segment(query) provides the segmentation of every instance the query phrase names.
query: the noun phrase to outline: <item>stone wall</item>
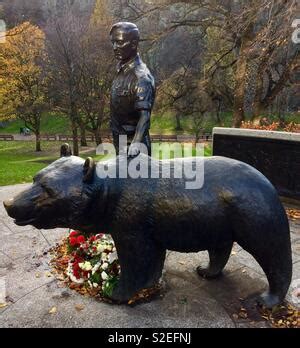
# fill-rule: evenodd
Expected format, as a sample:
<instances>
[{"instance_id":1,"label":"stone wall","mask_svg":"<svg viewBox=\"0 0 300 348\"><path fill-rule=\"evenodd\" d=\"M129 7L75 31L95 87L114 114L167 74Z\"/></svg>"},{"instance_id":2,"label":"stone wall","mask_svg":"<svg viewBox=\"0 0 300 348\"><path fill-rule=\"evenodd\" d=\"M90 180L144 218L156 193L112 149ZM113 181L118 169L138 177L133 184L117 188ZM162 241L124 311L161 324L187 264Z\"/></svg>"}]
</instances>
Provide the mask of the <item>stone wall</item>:
<instances>
[{"instance_id":1,"label":"stone wall","mask_svg":"<svg viewBox=\"0 0 300 348\"><path fill-rule=\"evenodd\" d=\"M213 155L229 157L248 163L263 173L272 183L276 188L280 195L300 200L300 133L293 133L245 129L225 128L217 128L213 129Z\"/></svg>"}]
</instances>

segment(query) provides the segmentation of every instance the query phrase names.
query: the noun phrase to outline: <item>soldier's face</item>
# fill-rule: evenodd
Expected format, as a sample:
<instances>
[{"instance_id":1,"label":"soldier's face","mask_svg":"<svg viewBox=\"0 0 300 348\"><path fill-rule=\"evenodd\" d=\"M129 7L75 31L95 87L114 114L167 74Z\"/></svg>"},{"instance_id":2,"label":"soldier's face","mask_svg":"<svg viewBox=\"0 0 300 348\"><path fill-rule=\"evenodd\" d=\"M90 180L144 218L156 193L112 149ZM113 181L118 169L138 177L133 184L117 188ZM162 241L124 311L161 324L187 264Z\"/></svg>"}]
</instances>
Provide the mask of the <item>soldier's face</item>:
<instances>
[{"instance_id":1,"label":"soldier's face","mask_svg":"<svg viewBox=\"0 0 300 348\"><path fill-rule=\"evenodd\" d=\"M130 33L127 33L121 29L116 29L112 32L111 37L111 39L113 47L115 58L118 60L126 62L135 56L137 52L137 44L136 40L133 40Z\"/></svg>"}]
</instances>

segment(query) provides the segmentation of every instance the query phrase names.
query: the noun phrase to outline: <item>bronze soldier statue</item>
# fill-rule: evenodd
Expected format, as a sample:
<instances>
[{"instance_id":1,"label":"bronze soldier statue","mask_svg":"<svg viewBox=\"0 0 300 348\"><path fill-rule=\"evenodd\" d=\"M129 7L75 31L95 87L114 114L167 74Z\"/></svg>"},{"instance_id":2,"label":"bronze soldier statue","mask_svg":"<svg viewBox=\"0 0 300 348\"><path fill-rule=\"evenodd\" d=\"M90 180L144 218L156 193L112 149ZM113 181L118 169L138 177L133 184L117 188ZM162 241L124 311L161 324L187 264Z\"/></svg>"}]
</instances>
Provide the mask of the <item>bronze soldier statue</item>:
<instances>
[{"instance_id":1,"label":"bronze soldier statue","mask_svg":"<svg viewBox=\"0 0 300 348\"><path fill-rule=\"evenodd\" d=\"M138 48L140 37L139 30L135 24L127 22L120 22L113 25L110 35L113 46L115 57L119 62L117 68L117 74L112 84L111 99L111 116L110 125L113 136L114 145L118 155L123 150L120 148L119 135L126 135L129 147L128 156L133 157L140 153L139 144L141 143L147 146L148 154L151 157L151 142L149 133L151 112L155 98L155 83L154 79L146 65L142 61L138 52Z\"/></svg>"}]
</instances>

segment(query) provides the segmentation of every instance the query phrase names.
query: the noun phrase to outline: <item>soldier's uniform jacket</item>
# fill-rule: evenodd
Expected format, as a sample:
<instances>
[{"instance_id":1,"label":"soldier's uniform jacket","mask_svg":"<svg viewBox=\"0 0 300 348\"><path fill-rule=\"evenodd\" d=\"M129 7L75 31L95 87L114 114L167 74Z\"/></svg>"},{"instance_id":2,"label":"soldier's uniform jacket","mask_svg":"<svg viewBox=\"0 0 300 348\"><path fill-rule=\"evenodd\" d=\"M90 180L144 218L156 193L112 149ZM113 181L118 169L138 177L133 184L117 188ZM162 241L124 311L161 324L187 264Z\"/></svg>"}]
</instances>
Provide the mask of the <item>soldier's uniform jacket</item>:
<instances>
[{"instance_id":1,"label":"soldier's uniform jacket","mask_svg":"<svg viewBox=\"0 0 300 348\"><path fill-rule=\"evenodd\" d=\"M139 121L139 110L147 110L151 112L154 103L155 95L155 84L154 79L146 65L142 61L138 54L135 58L123 65L119 64L117 68L117 75L113 82L111 94L111 120L110 125L113 132L120 134L129 134L134 132ZM148 127L150 127L150 121Z\"/></svg>"}]
</instances>

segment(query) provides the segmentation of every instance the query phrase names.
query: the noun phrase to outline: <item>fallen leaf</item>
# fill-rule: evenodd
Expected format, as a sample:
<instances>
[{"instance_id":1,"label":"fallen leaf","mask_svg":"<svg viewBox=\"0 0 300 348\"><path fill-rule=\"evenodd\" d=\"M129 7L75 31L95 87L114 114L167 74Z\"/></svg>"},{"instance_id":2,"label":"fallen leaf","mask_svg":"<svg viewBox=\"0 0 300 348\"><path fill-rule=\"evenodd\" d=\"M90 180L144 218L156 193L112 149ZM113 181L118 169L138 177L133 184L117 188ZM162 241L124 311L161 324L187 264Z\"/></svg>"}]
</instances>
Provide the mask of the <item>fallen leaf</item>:
<instances>
[{"instance_id":1,"label":"fallen leaf","mask_svg":"<svg viewBox=\"0 0 300 348\"><path fill-rule=\"evenodd\" d=\"M38 271L35 275L36 278L40 278L41 276L41 275Z\"/></svg>"},{"instance_id":2,"label":"fallen leaf","mask_svg":"<svg viewBox=\"0 0 300 348\"><path fill-rule=\"evenodd\" d=\"M57 312L57 308L56 307L53 307L49 310L49 314L55 314Z\"/></svg>"},{"instance_id":3,"label":"fallen leaf","mask_svg":"<svg viewBox=\"0 0 300 348\"><path fill-rule=\"evenodd\" d=\"M76 303L75 308L77 311L82 311L85 307L85 306L81 304L77 304Z\"/></svg>"},{"instance_id":4,"label":"fallen leaf","mask_svg":"<svg viewBox=\"0 0 300 348\"><path fill-rule=\"evenodd\" d=\"M52 275L48 270L45 274L46 277L52 277Z\"/></svg>"},{"instance_id":5,"label":"fallen leaf","mask_svg":"<svg viewBox=\"0 0 300 348\"><path fill-rule=\"evenodd\" d=\"M3 308L7 306L7 304L5 303L0 303L0 308Z\"/></svg>"},{"instance_id":6,"label":"fallen leaf","mask_svg":"<svg viewBox=\"0 0 300 348\"><path fill-rule=\"evenodd\" d=\"M243 268L242 273L246 273L246 270L244 269Z\"/></svg>"},{"instance_id":7,"label":"fallen leaf","mask_svg":"<svg viewBox=\"0 0 300 348\"><path fill-rule=\"evenodd\" d=\"M231 254L232 255L236 255L238 253L236 251L232 251Z\"/></svg>"},{"instance_id":8,"label":"fallen leaf","mask_svg":"<svg viewBox=\"0 0 300 348\"><path fill-rule=\"evenodd\" d=\"M240 317L244 319L247 319L248 317L247 313L245 312L240 312L239 314L239 318Z\"/></svg>"},{"instance_id":9,"label":"fallen leaf","mask_svg":"<svg viewBox=\"0 0 300 348\"><path fill-rule=\"evenodd\" d=\"M56 275L56 279L61 280L59 281L64 281L65 279L66 278L62 275L58 275L57 277Z\"/></svg>"},{"instance_id":10,"label":"fallen leaf","mask_svg":"<svg viewBox=\"0 0 300 348\"><path fill-rule=\"evenodd\" d=\"M179 264L184 265L185 265L185 262L183 261L179 261Z\"/></svg>"}]
</instances>

